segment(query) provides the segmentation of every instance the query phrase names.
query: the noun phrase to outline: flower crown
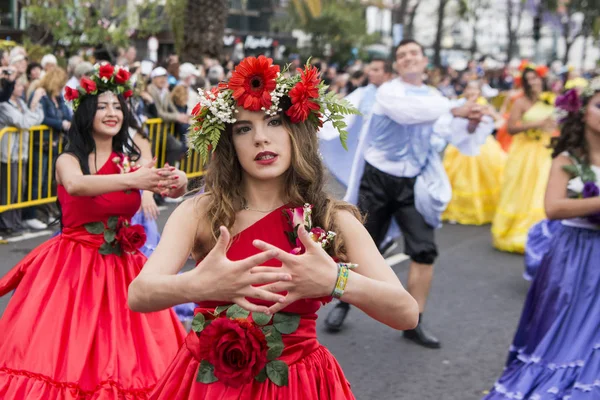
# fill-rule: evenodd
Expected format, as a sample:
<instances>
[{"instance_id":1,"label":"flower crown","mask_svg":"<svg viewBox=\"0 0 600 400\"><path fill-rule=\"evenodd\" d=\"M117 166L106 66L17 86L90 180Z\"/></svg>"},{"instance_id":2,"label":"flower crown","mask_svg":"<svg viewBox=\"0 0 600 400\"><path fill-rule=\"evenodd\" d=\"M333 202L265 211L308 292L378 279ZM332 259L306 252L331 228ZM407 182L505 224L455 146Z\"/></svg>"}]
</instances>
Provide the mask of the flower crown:
<instances>
[{"instance_id":1,"label":"flower crown","mask_svg":"<svg viewBox=\"0 0 600 400\"><path fill-rule=\"evenodd\" d=\"M203 157L207 157L209 151L215 148L226 125L235 123L236 106L249 111L263 111L271 117L283 112L287 115L292 123L309 122L317 128L322 127L324 122L330 121L340 134L342 145L346 150L347 125L344 121L344 115L359 114L359 111L346 100L338 98L334 92L326 93L328 87L321 81L317 68L307 63L303 69L297 69L298 74L289 77L285 76L289 69L287 65L281 73L279 66L273 64L273 60L264 56L245 58L235 69L228 83L222 83L217 87L206 91L198 89L200 100L192 111L193 119L188 135L189 147L195 149Z\"/></svg>"},{"instance_id":2,"label":"flower crown","mask_svg":"<svg viewBox=\"0 0 600 400\"><path fill-rule=\"evenodd\" d=\"M130 98L133 94L131 85L129 81L131 75L129 71L121 67L108 64L99 65L95 64L93 73L90 78L84 77L80 78L80 83L78 89L73 89L69 87L65 87L65 101L72 101L73 111L77 109L82 99L86 96L93 95L97 95L104 92L112 92L118 95L122 94L125 99Z\"/></svg>"},{"instance_id":3,"label":"flower crown","mask_svg":"<svg viewBox=\"0 0 600 400\"><path fill-rule=\"evenodd\" d=\"M584 113L584 106L583 108L584 99L594 96L595 93L600 92L600 78L596 78L582 91L580 96L577 89L570 89L556 99L555 106L563 111L563 120L570 113Z\"/></svg>"},{"instance_id":4,"label":"flower crown","mask_svg":"<svg viewBox=\"0 0 600 400\"><path fill-rule=\"evenodd\" d=\"M530 69L535 71L540 77L545 78L548 74L549 70L547 66L543 65L537 65L527 60L522 60L518 68L520 72L522 72L526 69Z\"/></svg>"}]
</instances>

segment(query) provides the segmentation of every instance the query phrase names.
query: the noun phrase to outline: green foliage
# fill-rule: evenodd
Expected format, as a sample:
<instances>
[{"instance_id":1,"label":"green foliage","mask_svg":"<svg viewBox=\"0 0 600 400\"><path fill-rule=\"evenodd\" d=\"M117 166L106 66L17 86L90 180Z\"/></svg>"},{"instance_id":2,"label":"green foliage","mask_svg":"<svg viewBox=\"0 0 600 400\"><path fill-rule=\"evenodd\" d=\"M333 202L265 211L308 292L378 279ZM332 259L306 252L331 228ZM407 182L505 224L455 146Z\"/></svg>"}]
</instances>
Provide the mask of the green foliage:
<instances>
[{"instance_id":1,"label":"green foliage","mask_svg":"<svg viewBox=\"0 0 600 400\"><path fill-rule=\"evenodd\" d=\"M53 53L52 47L32 42L29 37L24 37L22 45L26 50L28 55L29 60L35 62L40 62L43 56L47 54ZM59 64L61 64L60 61L59 59Z\"/></svg>"},{"instance_id":2,"label":"green foliage","mask_svg":"<svg viewBox=\"0 0 600 400\"><path fill-rule=\"evenodd\" d=\"M166 4L165 9L170 22L170 26L175 40L175 46L177 54L181 54L183 48L185 31L185 25L182 23L185 19L188 0L166 0Z\"/></svg>"},{"instance_id":3,"label":"green foliage","mask_svg":"<svg viewBox=\"0 0 600 400\"><path fill-rule=\"evenodd\" d=\"M164 29L164 18L160 13L162 5L160 0L145 0L145 2L137 6L138 19L137 30L137 36L143 38L149 37L157 34Z\"/></svg>"},{"instance_id":4,"label":"green foliage","mask_svg":"<svg viewBox=\"0 0 600 400\"><path fill-rule=\"evenodd\" d=\"M36 40L36 44L50 44L54 46L59 45L73 51L88 45L98 45L102 44L106 47L116 47L128 45L131 32L129 29L127 19L128 15L124 7L107 6L103 1L91 1L84 3L73 0L52 1L40 0L31 0L28 6L24 8L32 27L43 32Z\"/></svg>"},{"instance_id":5,"label":"green foliage","mask_svg":"<svg viewBox=\"0 0 600 400\"><path fill-rule=\"evenodd\" d=\"M282 30L290 31L294 29L300 29L308 34L312 35L310 48L305 56L310 55L317 57L324 57L331 53L329 58L333 61L345 64L352 58L352 51L353 47L360 49L376 41L376 35L367 35L366 28L365 8L359 0L321 0L319 5L311 1L305 0L290 2L288 9L289 18L284 21L279 21L278 27Z\"/></svg>"}]
</instances>

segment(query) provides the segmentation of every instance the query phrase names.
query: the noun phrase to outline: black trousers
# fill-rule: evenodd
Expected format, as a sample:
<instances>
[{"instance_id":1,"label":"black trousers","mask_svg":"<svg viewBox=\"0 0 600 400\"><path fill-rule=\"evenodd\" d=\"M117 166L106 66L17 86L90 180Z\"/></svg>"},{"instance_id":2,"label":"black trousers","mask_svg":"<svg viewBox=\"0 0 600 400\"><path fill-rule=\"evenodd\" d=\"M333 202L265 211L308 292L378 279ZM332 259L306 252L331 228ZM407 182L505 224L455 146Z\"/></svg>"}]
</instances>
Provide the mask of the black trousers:
<instances>
[{"instance_id":1,"label":"black trousers","mask_svg":"<svg viewBox=\"0 0 600 400\"><path fill-rule=\"evenodd\" d=\"M434 238L434 228L427 224L422 216L415 207L414 186L417 178L396 177L381 171L367 163L360 183L358 207L362 213L366 214L365 227L378 247L381 245L390 226L391 218L395 219L403 234L405 245L405 253L415 262L423 264L433 264L438 254Z\"/></svg>"}]
</instances>

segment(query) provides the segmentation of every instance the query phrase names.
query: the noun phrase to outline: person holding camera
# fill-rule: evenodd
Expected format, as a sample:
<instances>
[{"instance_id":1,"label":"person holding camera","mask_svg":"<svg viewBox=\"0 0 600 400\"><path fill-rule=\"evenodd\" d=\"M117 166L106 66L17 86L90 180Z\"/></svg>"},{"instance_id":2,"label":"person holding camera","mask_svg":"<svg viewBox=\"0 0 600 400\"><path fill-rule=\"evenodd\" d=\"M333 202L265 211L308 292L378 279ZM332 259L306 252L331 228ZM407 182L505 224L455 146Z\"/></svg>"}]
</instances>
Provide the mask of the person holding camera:
<instances>
[{"instance_id":1,"label":"person holding camera","mask_svg":"<svg viewBox=\"0 0 600 400\"><path fill-rule=\"evenodd\" d=\"M6 102L10 99L14 89L16 76L14 69L7 67L0 67L0 103Z\"/></svg>"}]
</instances>

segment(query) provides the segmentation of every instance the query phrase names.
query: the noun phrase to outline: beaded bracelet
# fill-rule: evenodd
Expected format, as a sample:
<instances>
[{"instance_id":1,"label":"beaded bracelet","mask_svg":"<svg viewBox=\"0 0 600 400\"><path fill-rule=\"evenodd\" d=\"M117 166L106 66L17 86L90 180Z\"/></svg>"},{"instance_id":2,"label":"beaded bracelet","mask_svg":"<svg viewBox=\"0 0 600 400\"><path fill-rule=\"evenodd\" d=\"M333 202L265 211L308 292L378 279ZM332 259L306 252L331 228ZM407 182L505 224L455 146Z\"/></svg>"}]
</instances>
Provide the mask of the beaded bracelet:
<instances>
[{"instance_id":1,"label":"beaded bracelet","mask_svg":"<svg viewBox=\"0 0 600 400\"><path fill-rule=\"evenodd\" d=\"M357 267L357 264L347 263L338 263L338 275L335 287L332 293L332 297L340 299L344 292L347 282L349 274L349 270Z\"/></svg>"}]
</instances>

